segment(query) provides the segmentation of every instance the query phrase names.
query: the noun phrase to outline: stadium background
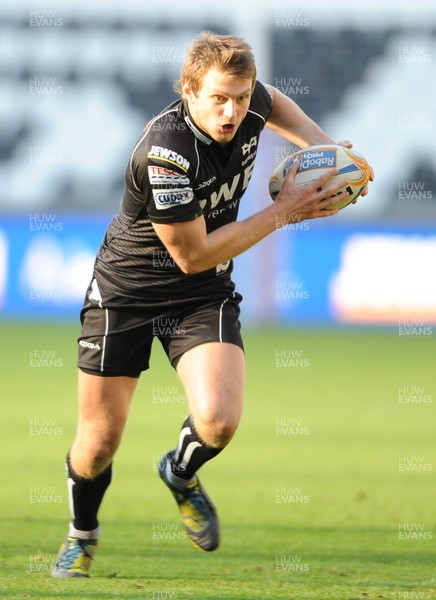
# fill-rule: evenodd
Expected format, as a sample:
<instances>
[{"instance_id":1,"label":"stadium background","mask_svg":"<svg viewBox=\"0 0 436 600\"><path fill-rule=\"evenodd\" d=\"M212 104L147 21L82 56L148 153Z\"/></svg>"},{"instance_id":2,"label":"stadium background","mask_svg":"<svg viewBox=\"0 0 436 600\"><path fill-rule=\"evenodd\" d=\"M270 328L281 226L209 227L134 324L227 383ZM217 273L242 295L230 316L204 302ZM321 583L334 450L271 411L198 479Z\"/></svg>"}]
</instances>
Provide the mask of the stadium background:
<instances>
[{"instance_id":1,"label":"stadium background","mask_svg":"<svg viewBox=\"0 0 436 600\"><path fill-rule=\"evenodd\" d=\"M133 144L147 120L175 97L172 88L190 40L202 29L242 35L253 45L261 79L278 86L336 139L349 138L375 167L376 177L369 196L330 220L289 224L236 261L235 279L245 298L244 320L253 324L367 324L428 326L436 322L436 282L433 274L436 255L435 220L436 159L434 138L436 83L434 75L436 48L435 7L426 2L401 3L367 2L301 3L261 2L251 11L249 2L224 2L199 8L196 2L156 4L129 0L125 2L24 2L1 7L0 44L1 101L0 106L0 315L7 319L77 319L96 249L122 197L124 170ZM242 203L241 218L268 204L267 180L275 165L293 150L290 143L265 130L253 179Z\"/></svg>"}]
</instances>

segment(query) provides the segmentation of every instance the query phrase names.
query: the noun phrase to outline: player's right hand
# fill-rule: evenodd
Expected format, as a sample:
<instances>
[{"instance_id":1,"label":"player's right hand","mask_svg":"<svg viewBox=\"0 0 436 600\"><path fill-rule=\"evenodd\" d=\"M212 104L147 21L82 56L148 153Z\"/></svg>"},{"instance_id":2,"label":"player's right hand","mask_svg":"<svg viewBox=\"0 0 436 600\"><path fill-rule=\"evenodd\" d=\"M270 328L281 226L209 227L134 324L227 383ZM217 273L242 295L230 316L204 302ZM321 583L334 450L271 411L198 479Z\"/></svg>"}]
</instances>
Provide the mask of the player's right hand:
<instances>
[{"instance_id":1,"label":"player's right hand","mask_svg":"<svg viewBox=\"0 0 436 600\"><path fill-rule=\"evenodd\" d=\"M346 191L339 191L349 183L348 179L341 179L328 183L332 178L339 173L338 168L332 168L315 180L309 183L298 186L295 180L300 161L296 159L284 179L280 193L275 202L282 217L284 222L291 223L315 218L331 216L339 211L330 207L340 201L346 199L350 194Z\"/></svg>"}]
</instances>

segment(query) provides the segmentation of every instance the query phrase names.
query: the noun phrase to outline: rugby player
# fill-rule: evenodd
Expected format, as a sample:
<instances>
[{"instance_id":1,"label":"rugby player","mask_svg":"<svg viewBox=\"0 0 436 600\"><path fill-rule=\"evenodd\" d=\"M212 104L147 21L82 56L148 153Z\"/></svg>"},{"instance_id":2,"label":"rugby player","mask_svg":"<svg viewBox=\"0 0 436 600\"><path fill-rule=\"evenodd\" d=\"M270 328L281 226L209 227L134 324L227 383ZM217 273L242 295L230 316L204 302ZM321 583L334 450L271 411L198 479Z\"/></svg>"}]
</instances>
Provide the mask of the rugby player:
<instances>
[{"instance_id":1,"label":"rugby player","mask_svg":"<svg viewBox=\"0 0 436 600\"><path fill-rule=\"evenodd\" d=\"M338 191L349 182L328 183L335 169L306 186L297 186L294 181L298 163L291 168L277 200L246 219L237 221L239 203L251 179L261 133L265 125L300 147L335 142L290 99L273 87L256 80L256 66L250 46L241 38L203 32L190 44L176 89L181 97L148 123L134 147L126 168L124 197L117 214L109 225L96 258L94 271L81 313L82 332L79 339L78 382L79 413L77 435L67 455L68 487L72 520L52 570L53 577L88 577L100 532L97 513L111 480L113 458L120 442L139 375L148 368L153 338L158 338L185 389L190 409L174 448L164 455L159 465L159 475L177 502L185 529L194 546L210 552L219 546L219 525L216 509L200 483L196 471L225 448L236 431L241 416L244 388L244 354L239 319L241 298L232 280L232 259L247 250L285 223L332 216L336 211L328 207L349 195Z\"/></svg>"}]
</instances>

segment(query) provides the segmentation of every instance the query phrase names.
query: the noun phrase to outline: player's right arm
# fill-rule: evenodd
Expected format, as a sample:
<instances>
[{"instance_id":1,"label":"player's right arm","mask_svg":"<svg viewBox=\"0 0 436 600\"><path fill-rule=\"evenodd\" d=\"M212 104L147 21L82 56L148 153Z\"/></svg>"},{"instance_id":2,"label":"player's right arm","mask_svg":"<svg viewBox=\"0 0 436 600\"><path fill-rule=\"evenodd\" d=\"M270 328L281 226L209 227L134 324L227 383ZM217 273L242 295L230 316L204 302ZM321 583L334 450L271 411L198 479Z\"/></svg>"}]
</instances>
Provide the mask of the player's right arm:
<instances>
[{"instance_id":1,"label":"player's right arm","mask_svg":"<svg viewBox=\"0 0 436 600\"><path fill-rule=\"evenodd\" d=\"M284 180L282 189L276 201L261 211L243 220L229 223L209 233L207 231L204 216L188 221L173 223L152 223L156 233L181 270L186 274L193 274L207 270L227 261L249 249L268 235L285 224L335 214L337 210L329 210L329 206L348 196L348 192L338 193L348 182L345 178L338 183L327 185L328 180L339 172L334 168L313 182L304 186L297 186L294 180L299 162L295 162ZM322 192L317 191L326 185ZM334 198L330 197L337 194Z\"/></svg>"}]
</instances>

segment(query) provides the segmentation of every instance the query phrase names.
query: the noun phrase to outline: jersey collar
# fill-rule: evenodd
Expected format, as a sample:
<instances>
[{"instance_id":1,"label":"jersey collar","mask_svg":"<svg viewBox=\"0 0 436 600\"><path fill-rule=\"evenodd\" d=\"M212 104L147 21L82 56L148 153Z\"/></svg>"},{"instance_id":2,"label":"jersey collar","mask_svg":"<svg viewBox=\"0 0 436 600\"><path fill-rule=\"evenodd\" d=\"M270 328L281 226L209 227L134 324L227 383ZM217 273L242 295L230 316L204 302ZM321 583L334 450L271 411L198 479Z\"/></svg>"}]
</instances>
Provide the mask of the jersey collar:
<instances>
[{"instance_id":1,"label":"jersey collar","mask_svg":"<svg viewBox=\"0 0 436 600\"><path fill-rule=\"evenodd\" d=\"M186 102L182 100L182 104L184 109L184 119L190 129L197 138L204 143L208 145L212 144L214 140L205 134L194 122L189 112L188 106L187 106Z\"/></svg>"}]
</instances>

